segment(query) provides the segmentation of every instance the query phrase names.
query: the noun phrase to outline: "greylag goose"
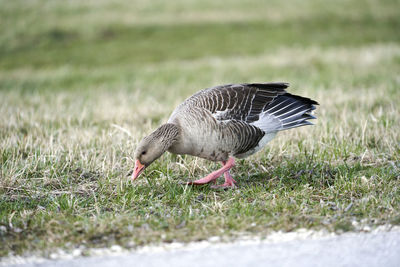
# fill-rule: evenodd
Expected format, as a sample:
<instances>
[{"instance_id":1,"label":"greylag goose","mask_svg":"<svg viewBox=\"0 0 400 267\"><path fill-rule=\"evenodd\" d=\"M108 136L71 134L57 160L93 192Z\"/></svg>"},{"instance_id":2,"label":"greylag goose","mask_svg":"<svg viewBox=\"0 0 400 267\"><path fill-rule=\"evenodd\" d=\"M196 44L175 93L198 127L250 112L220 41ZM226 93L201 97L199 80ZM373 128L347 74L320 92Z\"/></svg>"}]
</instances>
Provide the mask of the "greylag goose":
<instances>
[{"instance_id":1,"label":"greylag goose","mask_svg":"<svg viewBox=\"0 0 400 267\"><path fill-rule=\"evenodd\" d=\"M135 154L135 165L132 180L136 179L152 162L160 157L166 151L177 154L187 154L214 161L222 162L222 167L201 179L186 183L193 185L200 185L216 181L224 173L225 183L214 187L234 187L236 182L230 174L230 170L235 164L235 158L245 158L262 149L280 131L306 125L313 125L307 120L316 118L311 114L318 103L312 99L286 93L287 83L249 83L247 84L234 84L218 86L202 90L187 99L174 110L168 121L142 140L138 145Z\"/></svg>"}]
</instances>

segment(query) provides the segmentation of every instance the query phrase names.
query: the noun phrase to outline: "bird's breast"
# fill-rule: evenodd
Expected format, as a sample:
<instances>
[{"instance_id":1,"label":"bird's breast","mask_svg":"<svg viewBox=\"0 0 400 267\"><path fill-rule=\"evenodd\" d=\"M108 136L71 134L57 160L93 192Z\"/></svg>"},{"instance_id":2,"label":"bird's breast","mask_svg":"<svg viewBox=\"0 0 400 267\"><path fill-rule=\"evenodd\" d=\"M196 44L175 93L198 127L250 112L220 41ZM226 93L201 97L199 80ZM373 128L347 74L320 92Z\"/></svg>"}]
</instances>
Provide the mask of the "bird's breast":
<instances>
[{"instance_id":1,"label":"bird's breast","mask_svg":"<svg viewBox=\"0 0 400 267\"><path fill-rule=\"evenodd\" d=\"M183 118L175 116L174 123L180 124L181 130L181 134L177 141L170 147L168 151L177 154L187 154L203 158L214 161L222 161L227 160L232 153L231 149L232 147L230 139L216 121L216 120L207 114L202 115L198 113L194 114L186 114Z\"/></svg>"}]
</instances>

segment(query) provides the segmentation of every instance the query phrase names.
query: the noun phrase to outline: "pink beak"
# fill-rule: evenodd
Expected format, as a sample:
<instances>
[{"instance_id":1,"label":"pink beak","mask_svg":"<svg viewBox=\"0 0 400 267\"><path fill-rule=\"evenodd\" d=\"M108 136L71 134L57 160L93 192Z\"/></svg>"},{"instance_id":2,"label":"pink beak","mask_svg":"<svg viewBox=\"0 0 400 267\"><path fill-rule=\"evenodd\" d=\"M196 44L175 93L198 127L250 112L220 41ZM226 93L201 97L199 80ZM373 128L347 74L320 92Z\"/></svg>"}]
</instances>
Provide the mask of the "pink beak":
<instances>
[{"instance_id":1,"label":"pink beak","mask_svg":"<svg viewBox=\"0 0 400 267\"><path fill-rule=\"evenodd\" d=\"M136 160L135 162L134 173L133 171L132 181L134 181L142 172L145 168L145 164L144 166L139 160Z\"/></svg>"}]
</instances>

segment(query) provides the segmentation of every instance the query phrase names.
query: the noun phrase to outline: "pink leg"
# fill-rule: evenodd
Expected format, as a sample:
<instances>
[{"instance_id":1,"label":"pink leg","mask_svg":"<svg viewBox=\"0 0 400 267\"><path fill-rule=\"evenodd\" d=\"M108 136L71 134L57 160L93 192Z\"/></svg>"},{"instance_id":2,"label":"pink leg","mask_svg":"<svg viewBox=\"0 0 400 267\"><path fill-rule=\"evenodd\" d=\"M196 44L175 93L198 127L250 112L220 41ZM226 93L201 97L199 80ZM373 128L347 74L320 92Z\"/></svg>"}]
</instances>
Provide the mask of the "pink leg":
<instances>
[{"instance_id":1,"label":"pink leg","mask_svg":"<svg viewBox=\"0 0 400 267\"><path fill-rule=\"evenodd\" d=\"M188 182L187 184L195 185L199 185L206 184L210 182L214 181L224 173L229 172L230 169L235 165L234 158L228 158L230 159L226 162L221 162L223 163L223 167L216 171L215 171L203 178L192 182ZM226 176L225 174L225 178L226 180Z\"/></svg>"},{"instance_id":2,"label":"pink leg","mask_svg":"<svg viewBox=\"0 0 400 267\"><path fill-rule=\"evenodd\" d=\"M225 179L225 183L231 183L233 186L236 182L232 177L230 174L230 170L229 170L225 172L224 175ZM224 161L221 162L223 163L221 164L226 165L226 162ZM232 167L234 166L233 164Z\"/></svg>"},{"instance_id":3,"label":"pink leg","mask_svg":"<svg viewBox=\"0 0 400 267\"><path fill-rule=\"evenodd\" d=\"M224 173L225 181L225 183L220 185L212 185L211 188L226 188L231 187L231 188L235 187L235 184L236 182L232 177L229 171L229 170Z\"/></svg>"}]
</instances>

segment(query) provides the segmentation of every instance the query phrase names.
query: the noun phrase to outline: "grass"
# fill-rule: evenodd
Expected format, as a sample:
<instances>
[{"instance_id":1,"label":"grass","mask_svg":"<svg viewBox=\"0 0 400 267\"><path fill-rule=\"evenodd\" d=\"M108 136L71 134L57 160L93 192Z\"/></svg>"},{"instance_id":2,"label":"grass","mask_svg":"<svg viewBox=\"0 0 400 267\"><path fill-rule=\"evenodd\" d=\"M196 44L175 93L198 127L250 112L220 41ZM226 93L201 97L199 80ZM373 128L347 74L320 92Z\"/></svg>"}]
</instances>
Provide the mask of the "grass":
<instances>
[{"instance_id":1,"label":"grass","mask_svg":"<svg viewBox=\"0 0 400 267\"><path fill-rule=\"evenodd\" d=\"M84 1L37 1L27 3L20 1L1 1L0 52L0 257L40 250L45 254L55 248L101 247L119 244L125 247L135 247L151 243L181 241L188 242L220 236L225 240L243 235L263 236L274 230L292 231L301 228L335 231L360 231L359 225L375 226L400 223L400 137L398 101L400 97L400 55L398 1L341 1L333 3L315 0L284 2L271 0L267 3L234 1L223 3L212 1L175 1L167 5L162 1ZM176 105L198 90L219 84L257 81L285 81L291 83L290 92L310 97L320 102L317 125L280 133L263 151L248 159L239 161L233 172L239 183L237 189L224 191L201 187L188 187L178 183L198 178L217 168L218 164L194 158L166 154L151 166L134 185L128 180L133 167L133 152L138 141L161 123L165 122Z\"/></svg>"}]
</instances>

